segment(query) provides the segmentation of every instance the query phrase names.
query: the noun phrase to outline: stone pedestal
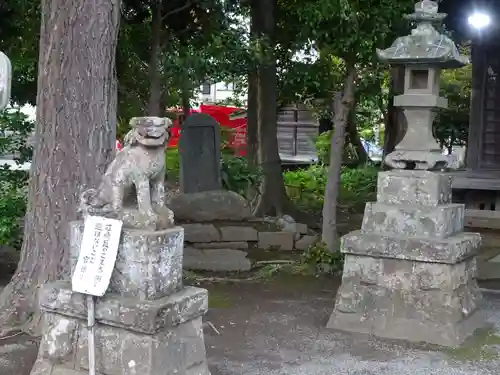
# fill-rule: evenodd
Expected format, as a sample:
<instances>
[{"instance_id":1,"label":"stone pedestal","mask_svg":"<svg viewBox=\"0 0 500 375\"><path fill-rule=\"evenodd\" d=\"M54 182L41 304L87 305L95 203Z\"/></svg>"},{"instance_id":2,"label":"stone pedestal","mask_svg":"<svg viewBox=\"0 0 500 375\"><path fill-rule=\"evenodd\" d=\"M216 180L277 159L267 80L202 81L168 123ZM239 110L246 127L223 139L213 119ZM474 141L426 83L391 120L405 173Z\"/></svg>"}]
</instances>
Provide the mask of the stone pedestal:
<instances>
[{"instance_id":1,"label":"stone pedestal","mask_svg":"<svg viewBox=\"0 0 500 375\"><path fill-rule=\"evenodd\" d=\"M124 229L122 235L116 264L108 291L104 297L96 299L95 313L96 323L96 370L98 375L210 375L207 365L202 323L202 316L208 309L208 295L205 289L182 286L182 259L184 235L182 227L153 232ZM43 335L37 360L30 375L88 375L87 312L86 296L71 291L71 283L67 281L56 281L43 286L40 292L40 306L44 314ZM72 222L71 227L71 251L72 269L76 265L83 229L82 222Z\"/></svg>"},{"instance_id":2,"label":"stone pedestal","mask_svg":"<svg viewBox=\"0 0 500 375\"><path fill-rule=\"evenodd\" d=\"M326 327L341 330L371 334L379 337L431 343L446 346L457 346L476 330L484 325L484 320L477 310L481 297L476 280L476 265L475 254L481 242L480 234L463 232L464 206L451 203L451 179L443 174L424 171L401 171L380 172L378 179L378 191L377 202L367 204L361 230L350 233L342 238L341 250L346 255L342 284L337 294L336 306Z\"/></svg>"}]
</instances>

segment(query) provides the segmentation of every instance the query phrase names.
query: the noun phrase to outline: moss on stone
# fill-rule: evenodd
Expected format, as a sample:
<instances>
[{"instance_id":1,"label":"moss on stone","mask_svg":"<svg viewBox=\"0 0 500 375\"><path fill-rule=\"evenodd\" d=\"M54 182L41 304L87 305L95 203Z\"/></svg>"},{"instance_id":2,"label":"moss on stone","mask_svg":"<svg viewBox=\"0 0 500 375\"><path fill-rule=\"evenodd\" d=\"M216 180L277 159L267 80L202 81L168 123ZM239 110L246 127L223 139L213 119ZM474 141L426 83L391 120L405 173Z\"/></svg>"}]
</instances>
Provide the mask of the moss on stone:
<instances>
[{"instance_id":1,"label":"moss on stone","mask_svg":"<svg viewBox=\"0 0 500 375\"><path fill-rule=\"evenodd\" d=\"M453 359L462 361L485 360L491 360L500 358L499 350L494 346L500 346L500 335L488 329L483 329L476 331L473 337L468 340L460 347L445 350L445 353Z\"/></svg>"}]
</instances>

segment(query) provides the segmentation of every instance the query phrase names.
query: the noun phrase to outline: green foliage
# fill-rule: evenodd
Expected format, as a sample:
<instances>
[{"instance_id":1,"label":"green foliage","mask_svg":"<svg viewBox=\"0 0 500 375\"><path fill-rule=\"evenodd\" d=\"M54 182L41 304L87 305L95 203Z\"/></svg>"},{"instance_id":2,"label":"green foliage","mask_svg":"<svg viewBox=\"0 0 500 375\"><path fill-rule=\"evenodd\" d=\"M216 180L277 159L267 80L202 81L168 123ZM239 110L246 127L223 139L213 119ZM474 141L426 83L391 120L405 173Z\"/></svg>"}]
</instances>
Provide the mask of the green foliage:
<instances>
[{"instance_id":1,"label":"green foliage","mask_svg":"<svg viewBox=\"0 0 500 375\"><path fill-rule=\"evenodd\" d=\"M308 210L317 211L322 209L327 179L328 166L320 164L315 164L306 168L285 172L283 175L288 196L300 207ZM342 204L350 206L356 209L361 205L375 198L378 167L370 166L365 166L358 168L351 168L343 167L341 171L341 178L339 200Z\"/></svg>"},{"instance_id":2,"label":"green foliage","mask_svg":"<svg viewBox=\"0 0 500 375\"><path fill-rule=\"evenodd\" d=\"M316 211L322 208L327 179L327 166L320 164L314 164L306 168L284 172L283 175L285 186L289 198L293 201L300 207L309 210Z\"/></svg>"},{"instance_id":3,"label":"green foliage","mask_svg":"<svg viewBox=\"0 0 500 375\"><path fill-rule=\"evenodd\" d=\"M0 166L0 244L11 246L16 249L20 249L22 241L22 223L26 211L27 199L27 183L29 175L26 171L11 170L6 166ZM6 154L11 156L19 163L23 163L31 160L32 156L32 148L26 143L27 137L33 132L33 123L28 121L26 116L18 110L8 110L0 114L0 154Z\"/></svg>"},{"instance_id":4,"label":"green foliage","mask_svg":"<svg viewBox=\"0 0 500 375\"><path fill-rule=\"evenodd\" d=\"M316 140L316 147L318 154L319 161L323 164L328 165L330 161L331 139L333 130L330 130L319 135ZM352 161L356 162L359 158L358 152L354 146L350 143L347 143L344 148L343 157L344 161L348 162Z\"/></svg>"},{"instance_id":5,"label":"green foliage","mask_svg":"<svg viewBox=\"0 0 500 375\"><path fill-rule=\"evenodd\" d=\"M150 69L153 51L153 43L159 39L157 50L157 69L161 94L161 107L181 106L182 98L192 99L203 82L233 81L245 73L252 56L243 42L245 35L245 28L241 21L233 16L234 11L239 11L238 6L233 6L229 10L229 3L212 0L189 2L181 0L152 2L143 0L124 0L117 53L117 69L119 85L119 115L128 118L146 112L151 88L152 78ZM159 29L152 29L157 16L162 19Z\"/></svg>"},{"instance_id":6,"label":"green foliage","mask_svg":"<svg viewBox=\"0 0 500 375\"><path fill-rule=\"evenodd\" d=\"M26 142L33 133L34 127L34 123L28 120L28 117L19 110L19 108L14 108L0 112L0 155L12 155L15 160L20 164L30 161L32 157L32 147Z\"/></svg>"},{"instance_id":7,"label":"green foliage","mask_svg":"<svg viewBox=\"0 0 500 375\"><path fill-rule=\"evenodd\" d=\"M314 267L317 274L323 274L340 275L342 271L344 262L344 258L343 254L339 251L332 252L328 250L324 243L317 243L306 251L303 255L302 260L304 263Z\"/></svg>"},{"instance_id":8,"label":"green foliage","mask_svg":"<svg viewBox=\"0 0 500 375\"><path fill-rule=\"evenodd\" d=\"M376 198L377 178L379 170L376 166L366 166L362 168L342 168L341 175L340 195L340 199L343 203L347 203L355 205L363 204Z\"/></svg>"},{"instance_id":9,"label":"green foliage","mask_svg":"<svg viewBox=\"0 0 500 375\"><path fill-rule=\"evenodd\" d=\"M22 221L26 212L27 204L27 190L26 186L27 174L17 171L11 171L4 169L0 169L0 212L2 213L0 216L0 244L9 246L16 249L20 249L22 242Z\"/></svg>"},{"instance_id":10,"label":"green foliage","mask_svg":"<svg viewBox=\"0 0 500 375\"><path fill-rule=\"evenodd\" d=\"M12 89L11 96L14 102L21 104L29 103L34 105L36 101L37 85L38 52L39 48L40 20L40 6L41 2L37 0L4 0L0 2L0 40L1 50L10 58L12 65Z\"/></svg>"},{"instance_id":11,"label":"green foliage","mask_svg":"<svg viewBox=\"0 0 500 375\"><path fill-rule=\"evenodd\" d=\"M262 174L261 169L250 166L246 158L235 156L228 154L223 154L221 158L221 176L224 189L233 191L251 200L254 193L255 188L259 186ZM180 173L179 153L176 147L171 149L167 149L165 158L167 171L167 178L173 180L178 180Z\"/></svg>"},{"instance_id":12,"label":"green foliage","mask_svg":"<svg viewBox=\"0 0 500 375\"><path fill-rule=\"evenodd\" d=\"M330 130L319 135L317 138L315 143L319 161L324 165L328 165L329 163L330 156L331 142L332 130Z\"/></svg>"},{"instance_id":13,"label":"green foliage","mask_svg":"<svg viewBox=\"0 0 500 375\"><path fill-rule=\"evenodd\" d=\"M165 159L167 174L167 178L170 179L174 180L178 180L180 176L180 163L178 149L176 148L170 148L166 150L165 155Z\"/></svg>"},{"instance_id":14,"label":"green foliage","mask_svg":"<svg viewBox=\"0 0 500 375\"><path fill-rule=\"evenodd\" d=\"M434 135L441 146L449 150L454 146L463 146L467 143L468 133L471 93L472 75L472 66L468 65L462 68L445 70L441 74L441 94L448 99L448 109L440 111L434 124Z\"/></svg>"},{"instance_id":15,"label":"green foliage","mask_svg":"<svg viewBox=\"0 0 500 375\"><path fill-rule=\"evenodd\" d=\"M228 190L233 191L241 195L250 200L254 197L251 196L254 192L255 188L259 186L261 181L262 173L261 169L253 167L249 164L246 158L242 157L223 155L221 159L221 176L224 188Z\"/></svg>"}]
</instances>

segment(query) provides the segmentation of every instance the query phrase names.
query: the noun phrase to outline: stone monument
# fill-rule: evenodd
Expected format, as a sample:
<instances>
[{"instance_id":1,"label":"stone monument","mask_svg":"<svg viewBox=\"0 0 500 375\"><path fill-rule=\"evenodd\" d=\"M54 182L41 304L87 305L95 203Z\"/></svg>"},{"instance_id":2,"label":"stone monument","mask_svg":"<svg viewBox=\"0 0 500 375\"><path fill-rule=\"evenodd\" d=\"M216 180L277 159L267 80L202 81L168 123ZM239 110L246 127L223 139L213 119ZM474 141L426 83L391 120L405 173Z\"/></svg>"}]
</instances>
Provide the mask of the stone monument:
<instances>
[{"instance_id":1,"label":"stone monument","mask_svg":"<svg viewBox=\"0 0 500 375\"><path fill-rule=\"evenodd\" d=\"M341 330L371 334L380 337L430 343L447 346L459 345L478 328L483 326L484 321L478 310L481 298L476 279L476 265L475 254L481 242L480 234L464 233L464 205L451 203L451 180L439 170L450 166L448 158L443 155L432 135L432 124L437 108L446 108L447 100L439 96L439 69L459 67L467 63L467 58L460 55L453 41L436 30L435 25L441 23L447 15L439 13L436 1L424 0L416 4L414 13L407 17L417 24L409 36L398 38L389 49L378 51L379 59L394 64L404 64L406 73L404 94L395 98L395 105L403 108L408 124L406 134L393 153L387 155L386 162L395 170L379 173L377 202L366 204L361 230L349 233L341 239L341 251L346 255L342 283L337 293L336 303L327 327Z\"/></svg>"},{"instance_id":2,"label":"stone monument","mask_svg":"<svg viewBox=\"0 0 500 375\"><path fill-rule=\"evenodd\" d=\"M180 170L181 188L182 192L186 194L220 190L222 189L221 180L220 150L221 136L219 123L212 117L203 113L196 113L189 116L183 124L179 143L180 157Z\"/></svg>"},{"instance_id":3,"label":"stone monument","mask_svg":"<svg viewBox=\"0 0 500 375\"><path fill-rule=\"evenodd\" d=\"M162 187L155 185L163 178L158 175L165 167L157 156L159 140L167 141L164 135L165 120L157 118L140 118L132 120L135 126L124 149L118 153L103 177L99 188L82 193L81 211L82 217L91 214L123 219L123 228L116 262L106 294L95 301L96 372L100 375L209 375L201 318L208 308L207 290L182 285L182 266L184 243L184 229L174 226L172 213L164 204ZM72 292L70 281L62 280L45 284L40 291L40 307L43 313L43 334L36 363L30 375L86 375L89 369L86 295ZM70 245L71 271L76 267L84 226L83 221L70 222ZM134 184L137 193L127 197L125 193ZM136 194L138 202L131 202Z\"/></svg>"}]
</instances>

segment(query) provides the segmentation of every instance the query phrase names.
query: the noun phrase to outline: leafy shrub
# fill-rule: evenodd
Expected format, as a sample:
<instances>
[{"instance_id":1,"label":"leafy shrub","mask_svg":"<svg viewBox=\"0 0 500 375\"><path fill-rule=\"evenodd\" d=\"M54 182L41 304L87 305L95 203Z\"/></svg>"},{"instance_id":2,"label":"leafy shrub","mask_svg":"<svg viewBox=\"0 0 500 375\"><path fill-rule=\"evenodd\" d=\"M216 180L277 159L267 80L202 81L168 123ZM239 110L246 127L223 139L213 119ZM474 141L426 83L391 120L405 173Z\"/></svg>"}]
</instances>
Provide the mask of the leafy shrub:
<instances>
[{"instance_id":1,"label":"leafy shrub","mask_svg":"<svg viewBox=\"0 0 500 375\"><path fill-rule=\"evenodd\" d=\"M224 188L235 192L243 196L249 200L252 200L256 189L260 184L262 173L261 169L250 166L246 158L242 157L223 155L221 159L221 176Z\"/></svg>"},{"instance_id":2,"label":"leafy shrub","mask_svg":"<svg viewBox=\"0 0 500 375\"><path fill-rule=\"evenodd\" d=\"M27 182L30 174L26 171L16 170L11 170L6 166L0 166L0 244L7 245L16 249L20 248L22 241L22 224L26 212L27 202ZM17 163L21 164L31 160L32 156L32 148L27 141L32 134L34 126L32 122L28 121L27 116L17 109L4 111L0 116L0 154L6 155L13 158Z\"/></svg>"},{"instance_id":3,"label":"leafy shrub","mask_svg":"<svg viewBox=\"0 0 500 375\"><path fill-rule=\"evenodd\" d=\"M307 168L284 172L283 175L285 186L288 195L296 204L306 209L316 210L322 208L327 179L327 166L320 164L314 164Z\"/></svg>"},{"instance_id":4,"label":"leafy shrub","mask_svg":"<svg viewBox=\"0 0 500 375\"><path fill-rule=\"evenodd\" d=\"M299 206L307 209L316 210L322 209L327 179L328 166L317 164L305 168L292 171L288 171L283 174L288 196ZM344 204L357 207L358 205L374 199L376 191L376 187L378 168L371 166L366 166L359 168L351 168L343 167L341 171L341 180L339 196L339 201Z\"/></svg>"},{"instance_id":5,"label":"leafy shrub","mask_svg":"<svg viewBox=\"0 0 500 375\"><path fill-rule=\"evenodd\" d=\"M321 163L327 165L329 164L329 158L331 145L331 141L332 131L330 130L319 135L316 139L315 145L318 154L318 158Z\"/></svg>"},{"instance_id":6,"label":"leafy shrub","mask_svg":"<svg viewBox=\"0 0 500 375\"><path fill-rule=\"evenodd\" d=\"M331 145L332 129L319 135L316 139L315 145L320 163L328 165L330 161L330 153ZM343 157L344 161L354 161L359 159L358 151L356 149L351 143L346 143L344 149L344 153Z\"/></svg>"},{"instance_id":7,"label":"leafy shrub","mask_svg":"<svg viewBox=\"0 0 500 375\"><path fill-rule=\"evenodd\" d=\"M379 169L374 166L366 166L362 168L342 168L341 173L341 177L340 200L345 203L356 204L364 204L365 202L374 200L376 196L377 180Z\"/></svg>"},{"instance_id":8,"label":"leafy shrub","mask_svg":"<svg viewBox=\"0 0 500 375\"><path fill-rule=\"evenodd\" d=\"M9 246L16 249L20 249L22 242L22 224L27 206L27 186L26 188L27 173L2 169L0 173L0 244Z\"/></svg>"},{"instance_id":9,"label":"leafy shrub","mask_svg":"<svg viewBox=\"0 0 500 375\"><path fill-rule=\"evenodd\" d=\"M338 251L333 252L329 251L323 243L318 243L313 246L303 253L302 259L303 263L307 264L314 267L317 274L328 274L337 275L341 274L343 267L344 262L344 258L343 254Z\"/></svg>"},{"instance_id":10,"label":"leafy shrub","mask_svg":"<svg viewBox=\"0 0 500 375\"><path fill-rule=\"evenodd\" d=\"M30 161L32 157L32 148L28 142L33 133L34 127L34 123L28 120L28 117L18 109L11 109L0 112L0 155L6 155L13 156L14 160L20 164Z\"/></svg>"},{"instance_id":11,"label":"leafy shrub","mask_svg":"<svg viewBox=\"0 0 500 375\"><path fill-rule=\"evenodd\" d=\"M165 160L167 172L167 179L172 179L177 180L180 176L180 162L178 150L177 148L173 148L169 149L166 149L165 156Z\"/></svg>"}]
</instances>

